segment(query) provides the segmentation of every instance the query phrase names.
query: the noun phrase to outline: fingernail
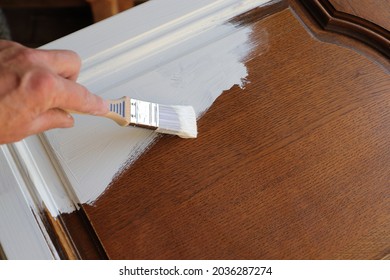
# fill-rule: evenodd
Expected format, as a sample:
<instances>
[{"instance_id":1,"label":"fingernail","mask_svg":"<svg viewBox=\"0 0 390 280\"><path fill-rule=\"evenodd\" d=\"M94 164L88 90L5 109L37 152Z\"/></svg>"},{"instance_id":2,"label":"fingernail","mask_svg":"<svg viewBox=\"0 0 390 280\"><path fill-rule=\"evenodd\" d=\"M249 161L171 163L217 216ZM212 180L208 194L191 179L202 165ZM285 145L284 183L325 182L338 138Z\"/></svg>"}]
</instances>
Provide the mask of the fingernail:
<instances>
[{"instance_id":1,"label":"fingernail","mask_svg":"<svg viewBox=\"0 0 390 280\"><path fill-rule=\"evenodd\" d=\"M74 119L72 115L68 113L67 112L67 117L68 121L66 122L66 126L69 127L73 127L74 125Z\"/></svg>"}]
</instances>

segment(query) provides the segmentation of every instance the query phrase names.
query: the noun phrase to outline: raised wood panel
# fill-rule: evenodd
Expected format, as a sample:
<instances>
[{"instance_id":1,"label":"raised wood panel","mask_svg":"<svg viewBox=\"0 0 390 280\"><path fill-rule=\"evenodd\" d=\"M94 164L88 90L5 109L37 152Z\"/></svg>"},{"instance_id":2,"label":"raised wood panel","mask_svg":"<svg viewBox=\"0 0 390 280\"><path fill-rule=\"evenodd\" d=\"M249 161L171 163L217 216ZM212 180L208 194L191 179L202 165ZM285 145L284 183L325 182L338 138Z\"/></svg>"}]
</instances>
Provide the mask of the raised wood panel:
<instances>
[{"instance_id":1,"label":"raised wood panel","mask_svg":"<svg viewBox=\"0 0 390 280\"><path fill-rule=\"evenodd\" d=\"M389 63L380 65L352 49L319 41L312 36L295 17L291 9L284 10L261 20L252 19L243 23L254 27L252 38L258 46L248 59L249 82L244 90L235 87L222 95L199 122L199 136L196 140L184 141L176 137L164 136L120 176L93 206L84 205L84 210L109 258L121 259L379 259L388 255L390 240L390 161L389 144L390 134Z\"/></svg>"},{"instance_id":2,"label":"raised wood panel","mask_svg":"<svg viewBox=\"0 0 390 280\"><path fill-rule=\"evenodd\" d=\"M75 129L53 131L1 148L1 186L13 191L14 199L3 196L1 224L8 225L1 230L2 251L0 257L116 259L388 259L390 250L390 122L388 30L364 19L336 9L329 1L272 1L271 6L255 8L268 1L165 0L169 5L154 1L45 46L49 48L67 48L78 52L85 63L78 82L106 98L125 93L157 98L157 102L182 102L182 97L171 92L183 85L180 73L190 72L188 80L198 82L186 92L174 91L187 96L203 82L220 95L213 83L229 80L227 88L246 77L243 87L235 86L224 92L199 120L199 137L193 141L165 135L141 137L142 130L114 128L98 118L79 117ZM201 71L191 72L198 64L212 68L216 63L218 72L206 78ZM107 186L130 151L130 164ZM148 95L144 88L161 90L161 94ZM140 140L140 144L130 148L131 136ZM152 137L156 142L145 150ZM120 157L109 156L119 150Z\"/></svg>"},{"instance_id":3,"label":"raised wood panel","mask_svg":"<svg viewBox=\"0 0 390 280\"><path fill-rule=\"evenodd\" d=\"M390 17L389 13L390 9L390 0L362 0L358 1L354 0L329 0L336 10L353 15L372 22L390 31Z\"/></svg>"}]
</instances>

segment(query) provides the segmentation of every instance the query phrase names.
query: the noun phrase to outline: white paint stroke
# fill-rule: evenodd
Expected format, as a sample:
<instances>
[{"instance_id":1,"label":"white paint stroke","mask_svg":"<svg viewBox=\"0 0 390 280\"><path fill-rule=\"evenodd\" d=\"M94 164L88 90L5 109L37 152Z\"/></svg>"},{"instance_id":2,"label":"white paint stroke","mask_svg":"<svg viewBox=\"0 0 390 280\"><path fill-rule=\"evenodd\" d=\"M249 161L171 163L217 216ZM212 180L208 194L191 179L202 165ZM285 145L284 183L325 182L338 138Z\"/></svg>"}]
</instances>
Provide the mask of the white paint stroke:
<instances>
[{"instance_id":1,"label":"white paint stroke","mask_svg":"<svg viewBox=\"0 0 390 280\"><path fill-rule=\"evenodd\" d=\"M142 100L171 105L192 105L197 113L198 118L210 107L218 96L235 85L243 86L243 82L248 75L245 62L254 46L250 39L252 31L251 27L238 26L226 21L252 8L270 1L268 0L228 0L228 5L223 1L201 0L209 5L202 10L208 20L208 24L199 18L201 12L197 11L190 14L197 23L185 23L183 28L180 22L185 20L185 16L179 19L178 34L170 30L176 25L171 22L168 29L158 28L165 36L157 36L153 30L145 33L152 35L148 44L137 45L134 41L125 39L123 44L117 43L113 45L106 43L106 50L101 46L105 43L100 42L100 51L89 54L84 51L83 59L87 61L87 67L82 69L79 81L91 90L105 98L118 98L125 95ZM74 203L92 204L101 196L112 181L123 169L133 163L158 137L155 132L134 127L124 128L107 119L89 116L76 116L76 126L71 129L57 129L44 133L62 174L66 177ZM74 50L79 51L85 43L79 33L52 44L47 48L67 48L69 41L76 44ZM60 200L57 206L60 213L72 212L75 206L61 205ZM189 35L185 36L185 25L190 26ZM207 13L207 7L215 10L213 15ZM105 34L105 39L109 42L109 34ZM268 45L267 40L259 44ZM136 57L135 61L124 63ZM92 31L102 29L98 26ZM143 38L143 34L138 34L139 38ZM196 6L199 2L191 1ZM52 212L53 217L59 214ZM180 35L174 41L176 34ZM78 44L76 38L81 40ZM143 45L147 51L142 50Z\"/></svg>"},{"instance_id":2,"label":"white paint stroke","mask_svg":"<svg viewBox=\"0 0 390 280\"><path fill-rule=\"evenodd\" d=\"M229 35L198 50L176 59L145 74L108 90L100 95L112 98L118 98L126 94L132 97L164 104L192 105L198 117L205 112L222 92L229 89L235 85L242 85L242 81L247 77L247 70L243 62L251 50L251 45L249 41L250 28L236 29L233 25L220 27L220 29L230 29ZM126 128L120 127L111 121L93 117L79 116L75 128L68 130L58 130L51 135L51 144L74 188L80 203L93 203L104 191L124 164L129 165L143 153L152 142L156 140L157 134L152 131L132 127Z\"/></svg>"},{"instance_id":3,"label":"white paint stroke","mask_svg":"<svg viewBox=\"0 0 390 280\"><path fill-rule=\"evenodd\" d=\"M212 32L216 27L225 23L235 16L254 8L262 4L270 2L272 0L225 0L211 1L209 0L207 5L199 7L190 12L173 20L167 22L146 32L139 34L133 32L134 36L129 37L114 46L107 49L101 50L92 56L88 56L84 63L83 71L79 78L79 82L92 87L95 81L103 79L108 75L126 73L127 78L134 74L138 74L142 68L146 57L154 56L154 63L165 63L174 57L166 53L163 55L158 55L166 50L187 40L191 40L193 50L196 46L193 40L196 36L211 31L212 36L220 36L219 32ZM180 55L180 50L174 53L175 56ZM193 3L186 2L187 6L193 5ZM112 33L116 33L114 27ZM190 49L186 48L184 50L188 51ZM138 62L142 62L141 66Z\"/></svg>"}]
</instances>

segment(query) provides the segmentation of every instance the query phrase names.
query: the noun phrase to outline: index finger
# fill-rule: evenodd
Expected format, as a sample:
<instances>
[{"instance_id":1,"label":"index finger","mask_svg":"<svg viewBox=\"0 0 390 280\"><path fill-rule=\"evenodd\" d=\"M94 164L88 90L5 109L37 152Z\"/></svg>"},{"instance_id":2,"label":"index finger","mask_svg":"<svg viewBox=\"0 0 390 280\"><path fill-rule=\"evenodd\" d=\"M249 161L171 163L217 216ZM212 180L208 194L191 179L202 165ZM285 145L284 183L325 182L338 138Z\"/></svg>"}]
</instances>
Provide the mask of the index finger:
<instances>
[{"instance_id":1,"label":"index finger","mask_svg":"<svg viewBox=\"0 0 390 280\"><path fill-rule=\"evenodd\" d=\"M104 115L108 113L108 103L102 98L92 93L85 87L77 83L70 80L65 79L61 79L61 84L58 88L58 92L55 93L53 100L52 107L76 112L94 115Z\"/></svg>"}]
</instances>

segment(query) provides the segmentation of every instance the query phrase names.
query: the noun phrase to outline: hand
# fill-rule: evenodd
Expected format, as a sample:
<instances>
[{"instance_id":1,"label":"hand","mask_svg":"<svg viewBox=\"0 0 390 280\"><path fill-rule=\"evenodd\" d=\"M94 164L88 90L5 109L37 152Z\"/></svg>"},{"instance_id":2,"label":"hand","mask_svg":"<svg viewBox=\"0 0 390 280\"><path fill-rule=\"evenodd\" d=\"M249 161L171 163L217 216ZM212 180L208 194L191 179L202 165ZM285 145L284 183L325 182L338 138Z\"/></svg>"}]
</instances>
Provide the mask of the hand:
<instances>
[{"instance_id":1,"label":"hand","mask_svg":"<svg viewBox=\"0 0 390 280\"><path fill-rule=\"evenodd\" d=\"M64 109L88 114L101 115L108 113L108 106L103 99L91 93L84 87L76 82L81 65L81 61L77 54L71 51L59 50L41 50L31 49L13 42L0 40L0 144L18 141L30 135L54 128L66 128L74 126L74 119Z\"/></svg>"}]
</instances>

